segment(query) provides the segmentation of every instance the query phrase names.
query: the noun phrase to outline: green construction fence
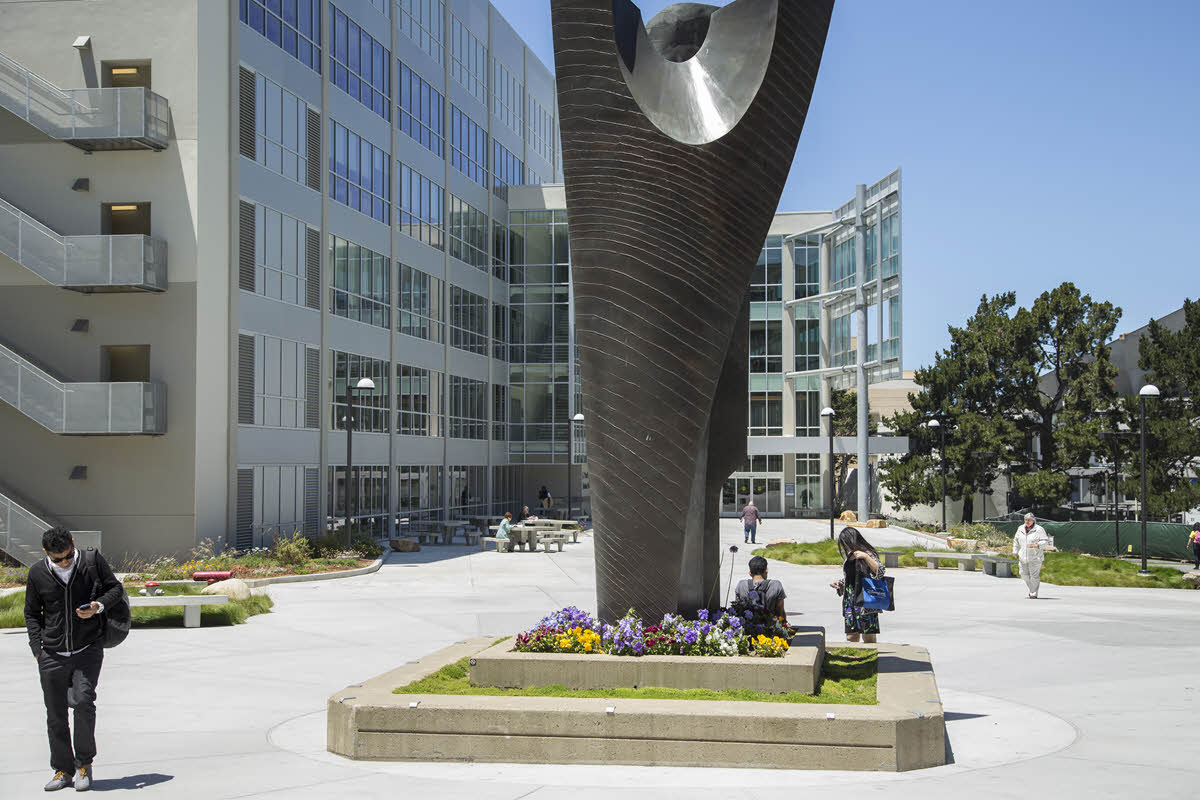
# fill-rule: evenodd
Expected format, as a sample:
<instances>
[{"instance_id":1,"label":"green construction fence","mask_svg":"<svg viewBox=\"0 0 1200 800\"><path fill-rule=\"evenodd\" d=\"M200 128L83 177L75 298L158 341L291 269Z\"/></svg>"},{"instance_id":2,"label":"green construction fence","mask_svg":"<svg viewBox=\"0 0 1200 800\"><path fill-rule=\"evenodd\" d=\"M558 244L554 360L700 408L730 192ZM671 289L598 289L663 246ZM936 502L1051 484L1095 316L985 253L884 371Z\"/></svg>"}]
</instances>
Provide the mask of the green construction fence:
<instances>
[{"instance_id":1,"label":"green construction fence","mask_svg":"<svg viewBox=\"0 0 1200 800\"><path fill-rule=\"evenodd\" d=\"M1141 556L1141 522L1122 520L1119 525L1119 543L1117 539L1117 524L1113 521L1068 521L1062 522L1039 519L1037 521L1054 540L1055 546L1060 550L1081 552L1099 556ZM1179 523L1148 522L1146 526L1146 557L1173 560L1192 560L1187 546L1191 526ZM1011 536L1023 523L1022 519L1002 518L985 520Z\"/></svg>"}]
</instances>

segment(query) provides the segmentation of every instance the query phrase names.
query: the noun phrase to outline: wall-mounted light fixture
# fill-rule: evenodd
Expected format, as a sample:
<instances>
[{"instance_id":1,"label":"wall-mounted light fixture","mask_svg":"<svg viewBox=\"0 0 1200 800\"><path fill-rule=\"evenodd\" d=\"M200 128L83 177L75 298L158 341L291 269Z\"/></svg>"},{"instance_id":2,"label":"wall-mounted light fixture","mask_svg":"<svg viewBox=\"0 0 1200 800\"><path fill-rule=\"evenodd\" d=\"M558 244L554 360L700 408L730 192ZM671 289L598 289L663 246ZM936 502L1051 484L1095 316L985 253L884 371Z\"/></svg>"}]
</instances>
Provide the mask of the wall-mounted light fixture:
<instances>
[{"instance_id":1,"label":"wall-mounted light fixture","mask_svg":"<svg viewBox=\"0 0 1200 800\"><path fill-rule=\"evenodd\" d=\"M136 67L115 67L110 70L110 74L115 76L120 75L137 75L140 69Z\"/></svg>"},{"instance_id":2,"label":"wall-mounted light fixture","mask_svg":"<svg viewBox=\"0 0 1200 800\"><path fill-rule=\"evenodd\" d=\"M90 178L76 178L71 187L73 191L86 192L90 190Z\"/></svg>"},{"instance_id":3,"label":"wall-mounted light fixture","mask_svg":"<svg viewBox=\"0 0 1200 800\"><path fill-rule=\"evenodd\" d=\"M72 46L77 49L86 49L90 47L90 35L79 35L74 41Z\"/></svg>"},{"instance_id":4,"label":"wall-mounted light fixture","mask_svg":"<svg viewBox=\"0 0 1200 800\"><path fill-rule=\"evenodd\" d=\"M138 211L138 206L136 205L110 205L110 211L115 212L119 212Z\"/></svg>"},{"instance_id":5,"label":"wall-mounted light fixture","mask_svg":"<svg viewBox=\"0 0 1200 800\"><path fill-rule=\"evenodd\" d=\"M85 465L75 465L72 469L69 478L71 480L86 480L88 475L88 467Z\"/></svg>"},{"instance_id":6,"label":"wall-mounted light fixture","mask_svg":"<svg viewBox=\"0 0 1200 800\"><path fill-rule=\"evenodd\" d=\"M88 332L90 325L89 319L85 318L76 318L73 323L70 329L71 332Z\"/></svg>"}]
</instances>

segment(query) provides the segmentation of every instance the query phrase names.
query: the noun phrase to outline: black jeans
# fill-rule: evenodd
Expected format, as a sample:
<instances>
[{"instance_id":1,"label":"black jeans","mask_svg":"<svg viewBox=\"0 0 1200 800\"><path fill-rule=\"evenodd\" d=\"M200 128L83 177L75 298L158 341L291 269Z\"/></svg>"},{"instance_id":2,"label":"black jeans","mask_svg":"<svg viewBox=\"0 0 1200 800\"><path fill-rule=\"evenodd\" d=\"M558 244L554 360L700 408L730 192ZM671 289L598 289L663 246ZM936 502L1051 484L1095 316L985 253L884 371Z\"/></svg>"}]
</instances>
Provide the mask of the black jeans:
<instances>
[{"instance_id":1,"label":"black jeans","mask_svg":"<svg viewBox=\"0 0 1200 800\"><path fill-rule=\"evenodd\" d=\"M37 658L47 715L47 730L50 748L52 769L72 775L77 767L91 764L95 756L96 689L103 660L103 649L98 641L79 653L66 657L45 651ZM68 722L68 708L74 709L74 747Z\"/></svg>"},{"instance_id":2,"label":"black jeans","mask_svg":"<svg viewBox=\"0 0 1200 800\"><path fill-rule=\"evenodd\" d=\"M1200 570L1200 538L1199 538L1193 542L1193 553L1195 561L1195 567Z\"/></svg>"}]
</instances>

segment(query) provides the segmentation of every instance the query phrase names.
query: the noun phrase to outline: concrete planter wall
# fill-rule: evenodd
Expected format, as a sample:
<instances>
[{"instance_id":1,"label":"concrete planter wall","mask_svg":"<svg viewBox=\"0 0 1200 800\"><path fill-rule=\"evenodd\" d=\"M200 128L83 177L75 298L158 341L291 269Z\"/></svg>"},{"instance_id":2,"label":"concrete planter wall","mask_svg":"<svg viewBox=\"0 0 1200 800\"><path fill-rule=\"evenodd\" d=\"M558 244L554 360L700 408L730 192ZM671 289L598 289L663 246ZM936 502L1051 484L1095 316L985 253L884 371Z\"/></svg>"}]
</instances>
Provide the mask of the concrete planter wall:
<instances>
[{"instance_id":1,"label":"concrete planter wall","mask_svg":"<svg viewBox=\"0 0 1200 800\"><path fill-rule=\"evenodd\" d=\"M778 694L795 691L811 694L817 690L824 653L824 630L819 628L800 629L783 658L764 658L749 656L717 657L685 656L616 656L600 654L515 653L512 639L495 645L472 659L470 673L471 685L507 688L559 685L576 690L648 687L723 690L743 689Z\"/></svg>"}]
</instances>

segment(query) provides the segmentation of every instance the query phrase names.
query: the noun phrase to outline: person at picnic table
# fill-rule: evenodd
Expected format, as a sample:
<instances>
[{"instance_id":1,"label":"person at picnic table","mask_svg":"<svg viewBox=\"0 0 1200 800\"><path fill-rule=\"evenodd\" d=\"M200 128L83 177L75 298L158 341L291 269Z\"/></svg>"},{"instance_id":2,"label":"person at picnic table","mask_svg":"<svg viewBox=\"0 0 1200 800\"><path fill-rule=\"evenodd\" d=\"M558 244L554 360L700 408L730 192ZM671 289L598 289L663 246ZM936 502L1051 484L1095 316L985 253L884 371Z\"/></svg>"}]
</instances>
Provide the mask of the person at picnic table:
<instances>
[{"instance_id":1,"label":"person at picnic table","mask_svg":"<svg viewBox=\"0 0 1200 800\"><path fill-rule=\"evenodd\" d=\"M513 527L512 516L511 512L506 511L500 523L496 538L505 540L509 539L509 532Z\"/></svg>"},{"instance_id":2,"label":"person at picnic table","mask_svg":"<svg viewBox=\"0 0 1200 800\"><path fill-rule=\"evenodd\" d=\"M524 506L521 513L521 522L532 521L537 521L539 518L535 515L531 514L530 510L528 506Z\"/></svg>"}]
</instances>

